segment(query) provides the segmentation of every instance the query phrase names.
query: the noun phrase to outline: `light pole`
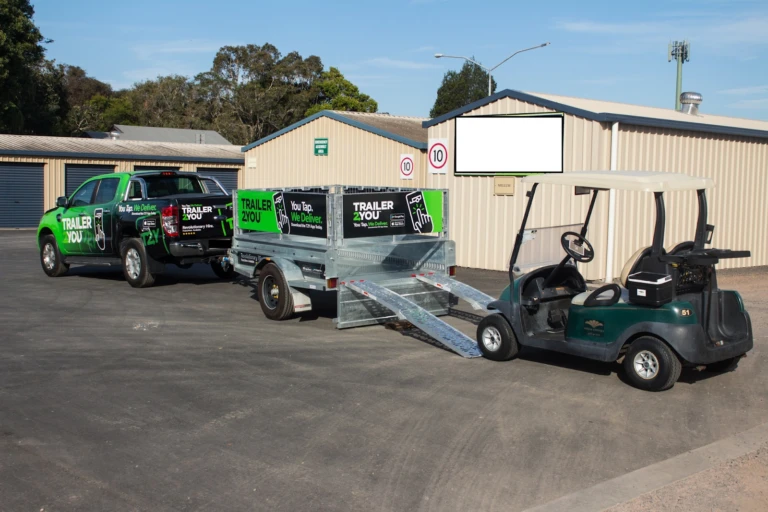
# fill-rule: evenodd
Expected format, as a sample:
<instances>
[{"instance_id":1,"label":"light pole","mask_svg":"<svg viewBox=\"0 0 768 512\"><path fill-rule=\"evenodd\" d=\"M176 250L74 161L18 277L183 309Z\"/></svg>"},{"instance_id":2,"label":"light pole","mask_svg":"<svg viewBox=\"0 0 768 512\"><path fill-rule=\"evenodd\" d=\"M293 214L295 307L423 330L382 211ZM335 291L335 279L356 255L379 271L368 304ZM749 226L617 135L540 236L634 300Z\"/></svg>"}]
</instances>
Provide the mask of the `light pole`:
<instances>
[{"instance_id":1,"label":"light pole","mask_svg":"<svg viewBox=\"0 0 768 512\"><path fill-rule=\"evenodd\" d=\"M494 67L488 68L467 57L461 56L446 55L438 53L433 56L436 58L454 58L463 59L480 67L488 73L488 96L492 95L492 72L516 55L520 53L548 46L551 42L547 42L542 44L517 51L510 55Z\"/></svg>"}]
</instances>

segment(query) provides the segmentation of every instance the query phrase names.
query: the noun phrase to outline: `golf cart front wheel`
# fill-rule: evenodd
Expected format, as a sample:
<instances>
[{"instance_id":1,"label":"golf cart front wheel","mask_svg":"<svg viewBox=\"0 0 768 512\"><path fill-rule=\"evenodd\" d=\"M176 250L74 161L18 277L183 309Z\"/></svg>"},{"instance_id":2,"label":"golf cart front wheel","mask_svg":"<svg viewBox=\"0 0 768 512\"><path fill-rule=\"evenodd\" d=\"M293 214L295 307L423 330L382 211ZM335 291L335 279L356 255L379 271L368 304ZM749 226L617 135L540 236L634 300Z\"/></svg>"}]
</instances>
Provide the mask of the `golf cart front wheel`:
<instances>
[{"instance_id":1,"label":"golf cart front wheel","mask_svg":"<svg viewBox=\"0 0 768 512\"><path fill-rule=\"evenodd\" d=\"M506 361L512 359L517 355L519 347L514 334L507 320L499 314L491 314L483 319L480 323L477 330L477 343L484 357L497 361Z\"/></svg>"},{"instance_id":2,"label":"golf cart front wheel","mask_svg":"<svg viewBox=\"0 0 768 512\"><path fill-rule=\"evenodd\" d=\"M662 341L654 337L647 336L636 339L630 346L625 356L623 365L628 379L632 385L640 389L651 391L662 391L671 388L679 378L682 368L681 362L673 351Z\"/></svg>"}]
</instances>

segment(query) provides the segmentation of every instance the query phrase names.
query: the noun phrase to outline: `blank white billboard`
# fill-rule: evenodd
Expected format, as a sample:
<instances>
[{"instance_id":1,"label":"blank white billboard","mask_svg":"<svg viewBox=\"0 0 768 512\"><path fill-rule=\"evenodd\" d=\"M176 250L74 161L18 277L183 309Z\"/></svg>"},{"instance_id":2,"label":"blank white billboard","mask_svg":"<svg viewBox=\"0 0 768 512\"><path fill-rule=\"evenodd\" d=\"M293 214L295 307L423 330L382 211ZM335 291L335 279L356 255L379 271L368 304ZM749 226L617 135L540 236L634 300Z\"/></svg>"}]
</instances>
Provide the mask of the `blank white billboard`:
<instances>
[{"instance_id":1,"label":"blank white billboard","mask_svg":"<svg viewBox=\"0 0 768 512\"><path fill-rule=\"evenodd\" d=\"M527 116L476 116L456 117L455 122L455 174L465 174L486 175L516 173L556 173L563 172L563 127L564 119L562 115Z\"/></svg>"}]
</instances>

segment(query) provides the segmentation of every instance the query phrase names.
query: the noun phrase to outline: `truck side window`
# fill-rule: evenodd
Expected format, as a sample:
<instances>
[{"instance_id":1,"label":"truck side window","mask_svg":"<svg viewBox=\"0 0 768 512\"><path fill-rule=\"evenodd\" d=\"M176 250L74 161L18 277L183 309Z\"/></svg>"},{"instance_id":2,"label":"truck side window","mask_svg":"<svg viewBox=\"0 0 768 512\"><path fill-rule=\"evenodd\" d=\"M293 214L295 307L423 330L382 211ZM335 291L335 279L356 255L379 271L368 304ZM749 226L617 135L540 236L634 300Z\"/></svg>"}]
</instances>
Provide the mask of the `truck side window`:
<instances>
[{"instance_id":1,"label":"truck side window","mask_svg":"<svg viewBox=\"0 0 768 512\"><path fill-rule=\"evenodd\" d=\"M127 198L129 200L139 200L143 199L141 185L139 181L130 181L129 186Z\"/></svg>"},{"instance_id":2,"label":"truck side window","mask_svg":"<svg viewBox=\"0 0 768 512\"><path fill-rule=\"evenodd\" d=\"M95 204L103 204L108 203L114 200L120 180L119 178L105 178L100 180L99 188L96 195Z\"/></svg>"},{"instance_id":3,"label":"truck side window","mask_svg":"<svg viewBox=\"0 0 768 512\"><path fill-rule=\"evenodd\" d=\"M70 206L83 206L87 205L92 204L93 194L97 184L99 180L95 180L86 183L79 188L73 195L70 201Z\"/></svg>"}]
</instances>

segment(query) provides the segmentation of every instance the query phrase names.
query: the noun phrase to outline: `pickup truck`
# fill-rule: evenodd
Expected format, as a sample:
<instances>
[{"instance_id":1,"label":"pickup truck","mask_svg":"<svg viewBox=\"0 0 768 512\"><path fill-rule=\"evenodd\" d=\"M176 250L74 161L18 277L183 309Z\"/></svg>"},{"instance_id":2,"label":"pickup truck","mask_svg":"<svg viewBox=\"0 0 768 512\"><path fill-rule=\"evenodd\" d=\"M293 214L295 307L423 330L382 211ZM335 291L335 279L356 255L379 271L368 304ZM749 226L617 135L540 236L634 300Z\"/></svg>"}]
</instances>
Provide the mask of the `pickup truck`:
<instances>
[{"instance_id":1,"label":"pickup truck","mask_svg":"<svg viewBox=\"0 0 768 512\"><path fill-rule=\"evenodd\" d=\"M225 256L231 244L232 228L232 196L216 179L187 172L165 171L146 171L105 174L88 179L69 197L58 197L55 208L45 212L39 224L37 236L42 268L48 276L57 277L67 272L71 264L122 266L125 278L131 286L139 288L152 286L156 275L164 271L166 263L189 269L193 263L208 263L219 278L231 278L235 272Z\"/></svg>"}]
</instances>

